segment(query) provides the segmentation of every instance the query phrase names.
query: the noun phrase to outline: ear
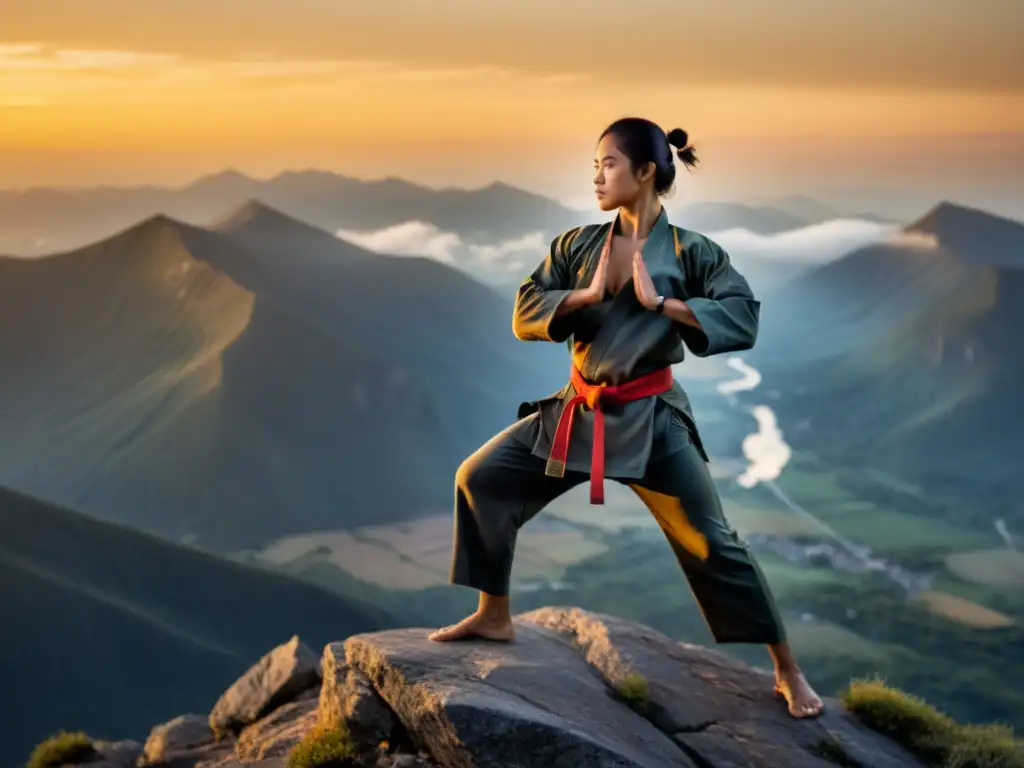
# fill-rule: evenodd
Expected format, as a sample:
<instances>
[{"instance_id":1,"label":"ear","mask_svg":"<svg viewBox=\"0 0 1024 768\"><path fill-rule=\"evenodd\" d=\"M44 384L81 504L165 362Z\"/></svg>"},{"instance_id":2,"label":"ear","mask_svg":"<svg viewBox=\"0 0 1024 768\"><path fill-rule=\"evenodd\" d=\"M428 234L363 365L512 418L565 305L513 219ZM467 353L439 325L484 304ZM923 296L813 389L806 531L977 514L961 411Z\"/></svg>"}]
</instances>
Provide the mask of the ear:
<instances>
[{"instance_id":1,"label":"ear","mask_svg":"<svg viewBox=\"0 0 1024 768\"><path fill-rule=\"evenodd\" d=\"M652 162L648 162L641 167L638 172L637 175L638 182L643 183L654 179L656 171L656 165Z\"/></svg>"}]
</instances>

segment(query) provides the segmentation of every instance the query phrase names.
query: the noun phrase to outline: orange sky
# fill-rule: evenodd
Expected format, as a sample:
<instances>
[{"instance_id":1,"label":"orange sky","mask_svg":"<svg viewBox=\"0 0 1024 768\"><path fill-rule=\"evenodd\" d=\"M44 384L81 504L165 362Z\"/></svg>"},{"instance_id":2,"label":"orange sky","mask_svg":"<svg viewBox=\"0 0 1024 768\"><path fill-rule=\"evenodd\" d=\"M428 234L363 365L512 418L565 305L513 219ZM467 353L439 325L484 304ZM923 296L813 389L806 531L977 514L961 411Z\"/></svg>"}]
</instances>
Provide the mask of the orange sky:
<instances>
[{"instance_id":1,"label":"orange sky","mask_svg":"<svg viewBox=\"0 0 1024 768\"><path fill-rule=\"evenodd\" d=\"M264 176L287 167L321 167L364 176L399 175L432 183L484 183L496 177L535 188L554 186L562 197L586 196L592 140L607 121L633 112L688 130L704 152L702 184L724 189L772 177L781 188L821 174L850 173L863 183L896 171L917 184L942 175L950 140L972 153L968 174L977 183L1011 187L1024 169L1024 54L1018 40L1024 27L1022 0L847 0L821 3L804 0L717 0L713 3L587 0L503 2L396 0L4 0L0 10L0 186L57 183L181 182L228 165Z\"/></svg>"}]
</instances>

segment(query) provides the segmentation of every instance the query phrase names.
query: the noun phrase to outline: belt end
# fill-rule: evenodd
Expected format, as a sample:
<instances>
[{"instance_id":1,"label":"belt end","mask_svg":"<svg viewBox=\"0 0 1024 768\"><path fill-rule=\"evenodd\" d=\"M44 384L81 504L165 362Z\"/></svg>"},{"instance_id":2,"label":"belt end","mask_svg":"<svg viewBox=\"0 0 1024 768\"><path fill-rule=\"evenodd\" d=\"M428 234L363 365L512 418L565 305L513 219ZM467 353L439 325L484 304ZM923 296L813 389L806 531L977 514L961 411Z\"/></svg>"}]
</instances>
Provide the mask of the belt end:
<instances>
[{"instance_id":1,"label":"belt end","mask_svg":"<svg viewBox=\"0 0 1024 768\"><path fill-rule=\"evenodd\" d=\"M549 459L546 465L545 471L545 475L552 477L560 478L564 477L566 466L564 461L557 459Z\"/></svg>"}]
</instances>

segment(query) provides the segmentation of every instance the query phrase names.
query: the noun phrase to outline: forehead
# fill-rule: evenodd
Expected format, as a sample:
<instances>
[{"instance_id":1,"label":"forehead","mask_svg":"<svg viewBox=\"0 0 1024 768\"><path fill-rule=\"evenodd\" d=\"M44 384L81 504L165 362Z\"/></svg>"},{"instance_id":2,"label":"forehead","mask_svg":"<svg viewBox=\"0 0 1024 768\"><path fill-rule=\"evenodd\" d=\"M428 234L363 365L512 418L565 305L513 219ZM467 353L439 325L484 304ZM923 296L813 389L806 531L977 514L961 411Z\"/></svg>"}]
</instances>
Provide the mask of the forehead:
<instances>
[{"instance_id":1,"label":"forehead","mask_svg":"<svg viewBox=\"0 0 1024 768\"><path fill-rule=\"evenodd\" d=\"M618 147L614 135L610 133L601 138L596 148L595 155L596 159L600 160L608 156L618 159L625 157Z\"/></svg>"}]
</instances>

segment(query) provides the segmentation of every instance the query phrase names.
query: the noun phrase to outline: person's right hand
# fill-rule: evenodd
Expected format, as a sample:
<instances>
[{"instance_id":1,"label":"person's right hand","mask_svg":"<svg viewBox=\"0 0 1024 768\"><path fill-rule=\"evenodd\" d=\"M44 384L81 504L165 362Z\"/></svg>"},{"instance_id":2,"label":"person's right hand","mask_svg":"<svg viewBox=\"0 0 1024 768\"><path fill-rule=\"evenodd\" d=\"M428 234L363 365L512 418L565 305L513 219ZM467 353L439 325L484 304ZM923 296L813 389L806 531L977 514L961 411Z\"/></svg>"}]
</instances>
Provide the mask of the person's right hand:
<instances>
[{"instance_id":1,"label":"person's right hand","mask_svg":"<svg viewBox=\"0 0 1024 768\"><path fill-rule=\"evenodd\" d=\"M590 302L595 303L600 302L604 297L607 285L607 273L610 249L607 244L602 250L598 263L589 285L585 290L587 298Z\"/></svg>"}]
</instances>

